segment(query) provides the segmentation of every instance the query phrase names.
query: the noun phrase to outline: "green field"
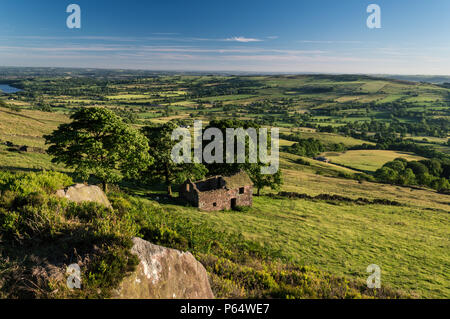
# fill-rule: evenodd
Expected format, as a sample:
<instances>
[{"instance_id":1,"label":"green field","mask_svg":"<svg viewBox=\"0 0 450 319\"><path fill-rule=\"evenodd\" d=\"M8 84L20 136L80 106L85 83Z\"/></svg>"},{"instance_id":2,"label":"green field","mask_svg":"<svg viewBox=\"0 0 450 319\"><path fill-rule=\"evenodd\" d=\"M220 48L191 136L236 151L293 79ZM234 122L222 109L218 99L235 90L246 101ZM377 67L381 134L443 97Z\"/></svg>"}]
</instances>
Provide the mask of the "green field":
<instances>
[{"instance_id":1,"label":"green field","mask_svg":"<svg viewBox=\"0 0 450 319\"><path fill-rule=\"evenodd\" d=\"M293 130L293 132L300 132L300 136L305 139L312 138L316 139L325 143L342 143L346 146L351 147L356 145L360 145L364 143L369 144L373 144L373 143L350 137L331 133L318 132L314 131L298 129L297 130ZM284 132L284 130L280 130L280 132Z\"/></svg>"},{"instance_id":2,"label":"green field","mask_svg":"<svg viewBox=\"0 0 450 319\"><path fill-rule=\"evenodd\" d=\"M67 88L67 79L54 78L50 85L44 80L35 77L32 81L24 80L20 83L26 91L34 92L37 98L23 97L19 96L10 104L30 108L41 102L47 103L56 109L61 107L70 108L81 106L97 105L115 108L133 106L138 117L145 122L149 111L159 111L168 106L168 113L179 112L183 117L193 114L198 118L206 119L211 114L211 110L202 114L201 110L215 105L214 117L261 119L267 123L287 127L297 127L292 123L301 119L297 116L306 112L325 112L334 114L317 114L307 124L316 123L322 126L327 125L338 126L357 121L367 121L373 118L382 121L389 121L389 116L373 107L394 103L404 106L407 110L425 112L430 109L435 112L434 116L448 116L447 98L450 90L436 85L425 83L405 82L365 76L292 75L294 76L164 76L135 79L131 76L130 83L109 81L105 83L100 80L79 85L79 87ZM174 114L159 114L160 118L166 119ZM411 120L407 114L401 121ZM108 89L99 100L106 85ZM368 103L372 104L367 113ZM234 108L231 112L227 107Z\"/></svg>"},{"instance_id":3,"label":"green field","mask_svg":"<svg viewBox=\"0 0 450 319\"><path fill-rule=\"evenodd\" d=\"M382 167L384 164L397 158L404 158L410 161L414 160L416 161L425 159L422 157L413 155L409 153L384 150L351 150L343 153L327 152L323 153L322 155L329 159L333 163L363 171L373 172Z\"/></svg>"}]
</instances>

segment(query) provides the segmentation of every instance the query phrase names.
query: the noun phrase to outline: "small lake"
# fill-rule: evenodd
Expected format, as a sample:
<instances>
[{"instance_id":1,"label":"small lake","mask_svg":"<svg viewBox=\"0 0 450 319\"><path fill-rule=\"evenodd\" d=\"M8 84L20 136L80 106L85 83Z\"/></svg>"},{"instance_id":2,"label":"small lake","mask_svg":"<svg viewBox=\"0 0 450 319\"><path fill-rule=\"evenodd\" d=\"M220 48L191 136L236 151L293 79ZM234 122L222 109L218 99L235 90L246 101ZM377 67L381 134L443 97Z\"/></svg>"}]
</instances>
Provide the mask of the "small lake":
<instances>
[{"instance_id":1,"label":"small lake","mask_svg":"<svg viewBox=\"0 0 450 319\"><path fill-rule=\"evenodd\" d=\"M9 94L18 92L22 91L22 90L11 86L6 84L0 84L0 91L4 93Z\"/></svg>"}]
</instances>

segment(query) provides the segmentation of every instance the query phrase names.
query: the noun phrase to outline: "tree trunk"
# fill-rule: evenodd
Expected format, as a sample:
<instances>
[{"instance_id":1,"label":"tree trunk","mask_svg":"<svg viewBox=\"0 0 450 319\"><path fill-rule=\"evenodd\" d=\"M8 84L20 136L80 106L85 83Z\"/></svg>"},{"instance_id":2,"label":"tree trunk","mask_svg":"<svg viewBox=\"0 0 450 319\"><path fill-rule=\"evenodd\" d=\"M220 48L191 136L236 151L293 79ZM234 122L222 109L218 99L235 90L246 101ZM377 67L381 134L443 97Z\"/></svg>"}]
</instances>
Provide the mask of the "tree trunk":
<instances>
[{"instance_id":1,"label":"tree trunk","mask_svg":"<svg viewBox=\"0 0 450 319\"><path fill-rule=\"evenodd\" d=\"M171 184L169 176L169 169L167 164L166 163L165 170L165 180L167 187L167 192L170 197L172 197L172 191Z\"/></svg>"},{"instance_id":2,"label":"tree trunk","mask_svg":"<svg viewBox=\"0 0 450 319\"><path fill-rule=\"evenodd\" d=\"M108 191L108 183L104 181L103 183L102 181L102 186L103 190L105 193L105 195Z\"/></svg>"},{"instance_id":3,"label":"tree trunk","mask_svg":"<svg viewBox=\"0 0 450 319\"><path fill-rule=\"evenodd\" d=\"M258 187L257 190L257 196L260 196L260 191L262 189Z\"/></svg>"}]
</instances>

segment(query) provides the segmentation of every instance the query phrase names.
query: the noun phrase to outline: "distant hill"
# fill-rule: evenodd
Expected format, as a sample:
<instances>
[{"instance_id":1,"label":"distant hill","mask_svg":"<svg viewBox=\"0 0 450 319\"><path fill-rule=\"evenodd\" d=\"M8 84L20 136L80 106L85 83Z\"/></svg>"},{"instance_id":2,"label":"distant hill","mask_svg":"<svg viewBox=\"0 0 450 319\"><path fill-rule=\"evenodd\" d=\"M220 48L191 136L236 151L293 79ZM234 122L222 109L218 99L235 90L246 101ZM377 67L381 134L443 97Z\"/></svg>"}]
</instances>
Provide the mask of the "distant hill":
<instances>
[{"instance_id":1,"label":"distant hill","mask_svg":"<svg viewBox=\"0 0 450 319\"><path fill-rule=\"evenodd\" d=\"M434 83L435 84L450 83L450 76L430 75L431 76L425 75L383 75L383 77L405 81L422 82Z\"/></svg>"}]
</instances>

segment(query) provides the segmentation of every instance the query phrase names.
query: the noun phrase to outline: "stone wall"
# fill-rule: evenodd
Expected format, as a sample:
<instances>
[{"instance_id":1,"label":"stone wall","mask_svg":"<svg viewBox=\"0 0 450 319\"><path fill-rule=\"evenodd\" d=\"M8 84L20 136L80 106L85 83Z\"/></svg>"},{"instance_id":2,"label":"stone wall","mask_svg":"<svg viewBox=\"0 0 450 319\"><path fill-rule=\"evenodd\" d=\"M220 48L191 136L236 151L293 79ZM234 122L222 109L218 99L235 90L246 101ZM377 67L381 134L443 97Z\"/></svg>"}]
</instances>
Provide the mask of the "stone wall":
<instances>
[{"instance_id":1,"label":"stone wall","mask_svg":"<svg viewBox=\"0 0 450 319\"><path fill-rule=\"evenodd\" d=\"M218 176L218 177L211 178L207 180L203 181L200 181L196 183L195 184L197 188L200 192L213 190L222 188L225 186L225 182L223 178Z\"/></svg>"},{"instance_id":2,"label":"stone wall","mask_svg":"<svg viewBox=\"0 0 450 319\"><path fill-rule=\"evenodd\" d=\"M46 154L46 150L38 147L34 147L23 145L17 145L9 141L5 141L7 142L0 142L0 144L6 145L8 147L7 150L7 151L12 152L18 152L35 153Z\"/></svg>"},{"instance_id":3,"label":"stone wall","mask_svg":"<svg viewBox=\"0 0 450 319\"><path fill-rule=\"evenodd\" d=\"M179 192L179 196L189 202L196 207L198 207L198 192L195 187L195 184L189 181L184 183L180 186Z\"/></svg>"},{"instance_id":4,"label":"stone wall","mask_svg":"<svg viewBox=\"0 0 450 319\"><path fill-rule=\"evenodd\" d=\"M194 206L206 211L212 211L229 210L234 208L237 206L252 206L253 185L249 177L244 173L240 173L230 177L224 177L218 176L201 181L195 183L189 180L182 184L179 190L180 197L189 202ZM238 186L240 185L247 185L245 186Z\"/></svg>"},{"instance_id":5,"label":"stone wall","mask_svg":"<svg viewBox=\"0 0 450 319\"><path fill-rule=\"evenodd\" d=\"M210 211L230 210L236 206L252 206L252 200L253 186L243 186L245 187L230 190L222 189L204 192L200 192L198 195L198 206L201 210Z\"/></svg>"}]
</instances>

